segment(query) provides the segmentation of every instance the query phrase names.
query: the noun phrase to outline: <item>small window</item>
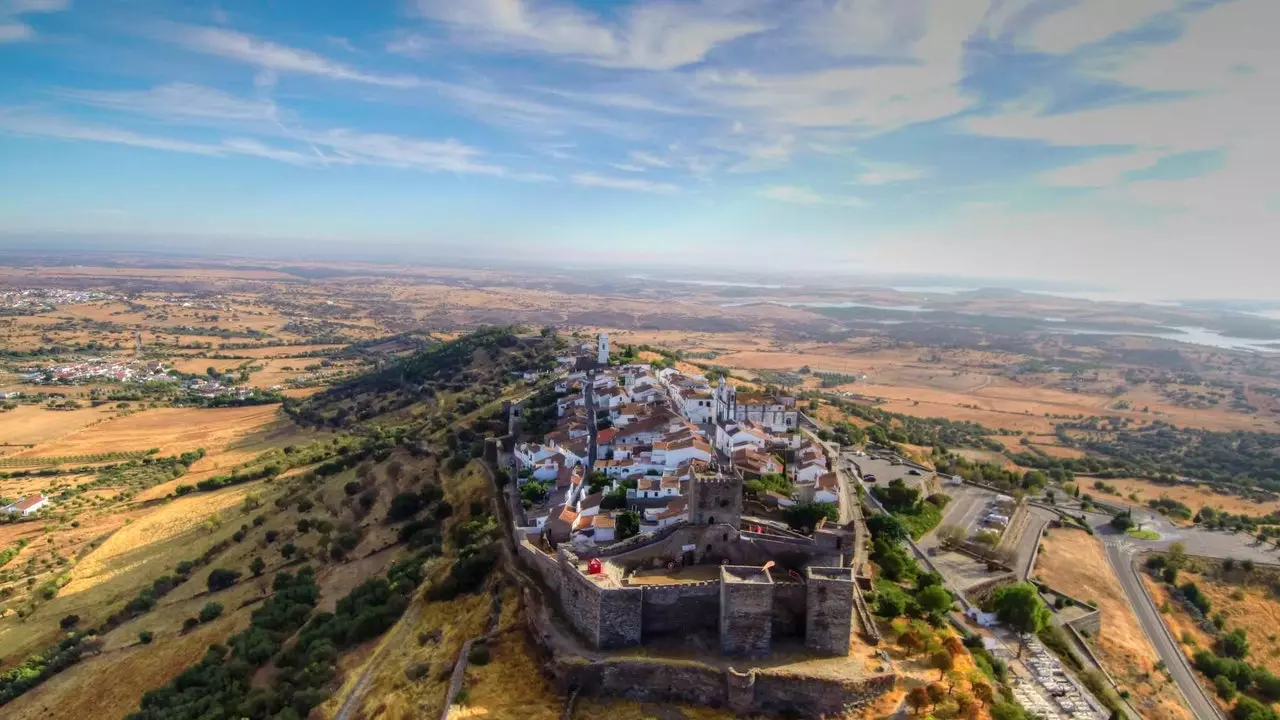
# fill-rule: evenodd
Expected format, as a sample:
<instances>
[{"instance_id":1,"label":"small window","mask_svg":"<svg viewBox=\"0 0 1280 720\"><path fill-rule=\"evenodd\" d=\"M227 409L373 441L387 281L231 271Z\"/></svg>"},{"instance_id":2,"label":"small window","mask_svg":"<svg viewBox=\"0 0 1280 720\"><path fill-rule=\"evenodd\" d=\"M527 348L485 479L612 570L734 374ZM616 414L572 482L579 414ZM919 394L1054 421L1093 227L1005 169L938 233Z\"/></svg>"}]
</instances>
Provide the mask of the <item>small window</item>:
<instances>
[{"instance_id":1,"label":"small window","mask_svg":"<svg viewBox=\"0 0 1280 720\"><path fill-rule=\"evenodd\" d=\"M726 542L728 541L729 537L727 532L722 534L722 540Z\"/></svg>"}]
</instances>

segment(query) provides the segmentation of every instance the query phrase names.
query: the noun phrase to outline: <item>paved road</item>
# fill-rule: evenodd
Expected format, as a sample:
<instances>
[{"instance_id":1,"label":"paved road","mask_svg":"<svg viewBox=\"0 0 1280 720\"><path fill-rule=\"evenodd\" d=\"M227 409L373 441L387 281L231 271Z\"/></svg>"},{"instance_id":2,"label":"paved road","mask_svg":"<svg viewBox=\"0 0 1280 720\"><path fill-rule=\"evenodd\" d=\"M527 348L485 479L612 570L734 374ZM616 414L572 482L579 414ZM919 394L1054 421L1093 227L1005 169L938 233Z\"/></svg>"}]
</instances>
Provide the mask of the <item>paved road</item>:
<instances>
[{"instance_id":1,"label":"paved road","mask_svg":"<svg viewBox=\"0 0 1280 720\"><path fill-rule=\"evenodd\" d=\"M1113 535L1103 539L1108 559L1144 631L1150 639L1158 654L1165 664L1195 717L1204 720L1224 717L1197 680L1195 672L1161 619L1159 611L1141 585L1138 570L1134 567L1133 546L1126 542L1127 536Z\"/></svg>"}]
</instances>

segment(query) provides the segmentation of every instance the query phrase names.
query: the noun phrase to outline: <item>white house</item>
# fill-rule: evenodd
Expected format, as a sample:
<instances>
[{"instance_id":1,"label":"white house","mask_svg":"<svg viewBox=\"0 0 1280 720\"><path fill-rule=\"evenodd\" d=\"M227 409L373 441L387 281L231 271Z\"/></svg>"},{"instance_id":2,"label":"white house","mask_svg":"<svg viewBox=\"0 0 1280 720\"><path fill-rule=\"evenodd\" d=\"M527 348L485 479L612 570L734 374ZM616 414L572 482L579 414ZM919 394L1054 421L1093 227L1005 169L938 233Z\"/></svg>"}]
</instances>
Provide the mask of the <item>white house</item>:
<instances>
[{"instance_id":1,"label":"white house","mask_svg":"<svg viewBox=\"0 0 1280 720\"><path fill-rule=\"evenodd\" d=\"M8 513L19 513L23 516L29 516L36 513L49 504L49 499L45 497L42 494L38 493L32 496L25 497L18 501L3 508L3 512Z\"/></svg>"},{"instance_id":2,"label":"white house","mask_svg":"<svg viewBox=\"0 0 1280 720\"><path fill-rule=\"evenodd\" d=\"M652 464L668 468L673 468L692 460L700 460L704 462L710 462L712 458L712 448L704 442L690 438L681 440L673 441L660 441L653 444L650 456Z\"/></svg>"},{"instance_id":3,"label":"white house","mask_svg":"<svg viewBox=\"0 0 1280 720\"><path fill-rule=\"evenodd\" d=\"M758 448L764 448L767 444L767 434L736 423L728 423L716 425L716 432L715 445L720 451L730 455L736 450L746 445L753 445Z\"/></svg>"}]
</instances>

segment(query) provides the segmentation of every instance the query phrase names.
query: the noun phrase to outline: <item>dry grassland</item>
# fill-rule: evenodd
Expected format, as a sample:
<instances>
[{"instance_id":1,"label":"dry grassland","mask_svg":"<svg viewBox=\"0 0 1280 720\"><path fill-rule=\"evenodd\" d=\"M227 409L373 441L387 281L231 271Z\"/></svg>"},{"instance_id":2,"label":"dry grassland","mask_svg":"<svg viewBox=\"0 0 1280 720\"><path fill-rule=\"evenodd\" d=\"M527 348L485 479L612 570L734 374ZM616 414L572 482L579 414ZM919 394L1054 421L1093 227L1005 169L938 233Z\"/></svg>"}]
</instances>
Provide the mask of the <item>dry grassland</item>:
<instances>
[{"instance_id":1,"label":"dry grassland","mask_svg":"<svg viewBox=\"0 0 1280 720\"><path fill-rule=\"evenodd\" d=\"M173 455L202 447L209 451L224 447L239 438L278 419L278 407L274 405L210 409L188 408L161 408L109 419L91 428L82 429L18 454L23 457L59 457L114 452L141 451L157 447L162 455Z\"/></svg>"},{"instance_id":2,"label":"dry grassland","mask_svg":"<svg viewBox=\"0 0 1280 720\"><path fill-rule=\"evenodd\" d=\"M144 693L162 685L204 656L207 647L247 627L251 610L247 608L204 625L187 634L171 633L165 637L158 636L151 645L127 644L83 661L72 668L54 676L36 689L21 696L5 707L5 718L15 720L85 720L91 718L119 718L136 709ZM118 631L131 627L135 644L137 630L143 626L129 623Z\"/></svg>"},{"instance_id":3,"label":"dry grassland","mask_svg":"<svg viewBox=\"0 0 1280 720\"><path fill-rule=\"evenodd\" d=\"M1080 531L1058 529L1044 535L1044 549L1038 556L1035 573L1052 587L1080 599L1097 603L1100 610L1102 626L1094 641L1095 652L1110 673L1137 698L1150 699L1152 704L1139 703L1147 712L1146 717L1158 720L1190 720L1191 715L1182 705L1176 686L1164 682L1162 675L1153 670L1159 658L1139 624L1106 558L1102 544L1097 538Z\"/></svg>"},{"instance_id":4,"label":"dry grassland","mask_svg":"<svg viewBox=\"0 0 1280 720\"><path fill-rule=\"evenodd\" d=\"M64 411L54 411L31 405L19 405L16 409L0 413L0 444L25 445L39 445L52 442L98 422L112 418L117 413L113 408L103 407ZM7 456L17 455L25 449L17 447L0 447L0 452Z\"/></svg>"},{"instance_id":5,"label":"dry grassland","mask_svg":"<svg viewBox=\"0 0 1280 720\"><path fill-rule=\"evenodd\" d=\"M1216 493L1210 486L1183 484L1167 486L1140 479L1107 479L1106 482L1115 486L1119 490L1124 502L1132 504L1128 496L1135 492L1144 506L1148 500L1156 499L1166 496L1187 505L1194 512L1207 506L1235 514L1244 514L1259 516L1280 510L1280 500L1258 501L1245 499L1234 495ZM1098 495L1097 491L1092 490L1092 479L1083 477L1078 479L1082 492L1086 490ZM1113 499L1115 498L1102 493L1102 498Z\"/></svg>"}]
</instances>

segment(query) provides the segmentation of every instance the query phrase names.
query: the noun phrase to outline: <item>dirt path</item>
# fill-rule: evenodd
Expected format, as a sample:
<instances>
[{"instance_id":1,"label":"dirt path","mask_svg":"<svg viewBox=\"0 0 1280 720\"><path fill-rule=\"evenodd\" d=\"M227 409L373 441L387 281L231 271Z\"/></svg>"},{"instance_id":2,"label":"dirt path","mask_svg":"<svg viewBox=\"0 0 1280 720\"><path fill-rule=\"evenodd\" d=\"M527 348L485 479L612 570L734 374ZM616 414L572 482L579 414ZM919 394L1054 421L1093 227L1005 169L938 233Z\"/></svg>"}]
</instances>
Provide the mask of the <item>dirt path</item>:
<instances>
[{"instance_id":1,"label":"dirt path","mask_svg":"<svg viewBox=\"0 0 1280 720\"><path fill-rule=\"evenodd\" d=\"M403 636L414 621L410 618L416 618L422 612L420 595L410 606L392 629L384 638L375 653L366 664L358 679L348 692L333 720L349 720L362 705L363 699L372 680L372 673L381 663L388 649L403 642Z\"/></svg>"}]
</instances>

